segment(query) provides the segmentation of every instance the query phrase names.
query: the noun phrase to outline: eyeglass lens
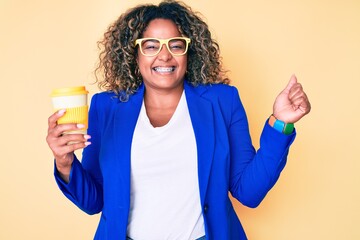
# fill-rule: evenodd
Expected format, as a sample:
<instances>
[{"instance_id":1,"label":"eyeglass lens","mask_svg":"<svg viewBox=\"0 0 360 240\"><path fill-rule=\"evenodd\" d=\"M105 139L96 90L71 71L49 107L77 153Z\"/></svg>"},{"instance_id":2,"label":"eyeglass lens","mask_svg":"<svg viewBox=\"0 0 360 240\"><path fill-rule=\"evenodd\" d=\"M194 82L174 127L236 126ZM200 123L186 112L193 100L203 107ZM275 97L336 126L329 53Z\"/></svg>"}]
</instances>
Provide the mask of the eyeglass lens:
<instances>
[{"instance_id":1,"label":"eyeglass lens","mask_svg":"<svg viewBox=\"0 0 360 240\"><path fill-rule=\"evenodd\" d=\"M141 42L141 48L142 52L146 55L155 55L159 53L161 49L162 45L159 40L155 39L147 39ZM175 55L181 55L185 53L186 52L186 48L187 42L183 39L172 39L164 43L167 44L167 47L170 52Z\"/></svg>"}]
</instances>

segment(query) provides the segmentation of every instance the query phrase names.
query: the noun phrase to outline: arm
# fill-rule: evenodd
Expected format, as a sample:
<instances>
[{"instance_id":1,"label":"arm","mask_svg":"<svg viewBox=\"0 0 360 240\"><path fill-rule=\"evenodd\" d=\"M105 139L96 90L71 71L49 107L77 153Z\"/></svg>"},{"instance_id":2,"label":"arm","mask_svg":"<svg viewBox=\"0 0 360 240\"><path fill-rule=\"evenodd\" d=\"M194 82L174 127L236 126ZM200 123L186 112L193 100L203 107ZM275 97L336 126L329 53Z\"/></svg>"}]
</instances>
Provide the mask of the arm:
<instances>
[{"instance_id":1,"label":"arm","mask_svg":"<svg viewBox=\"0 0 360 240\"><path fill-rule=\"evenodd\" d=\"M73 159L69 173L68 178L64 178L60 173L57 166L57 160L55 163L55 178L59 187L66 197L69 199L82 210L89 214L94 214L102 211L103 201L102 178L98 161L100 137L98 112L96 104L97 95L95 95L92 100L89 115L89 124L88 133L92 138L92 144L85 148L83 152L82 163L81 163L72 152Z\"/></svg>"},{"instance_id":2,"label":"arm","mask_svg":"<svg viewBox=\"0 0 360 240\"><path fill-rule=\"evenodd\" d=\"M248 124L245 111L236 90L233 95L232 116L229 130L229 134L231 153L230 193L246 206L255 207L263 200L269 190L273 187L286 163L287 155L291 144L295 138L295 130L291 135L286 135L276 130L269 125L267 120L260 138L260 147L257 152L254 150L249 133ZM310 105L305 94L292 77L286 89L280 93L275 102L274 114L282 119L291 119L287 116L298 116L292 119L298 120L303 116L310 111ZM303 111L297 110L299 105L304 106ZM302 112L302 114L297 115L292 112L295 111ZM282 109L281 114L277 109ZM298 101L301 99L306 99L303 101ZM284 111L286 108L288 112Z\"/></svg>"}]
</instances>

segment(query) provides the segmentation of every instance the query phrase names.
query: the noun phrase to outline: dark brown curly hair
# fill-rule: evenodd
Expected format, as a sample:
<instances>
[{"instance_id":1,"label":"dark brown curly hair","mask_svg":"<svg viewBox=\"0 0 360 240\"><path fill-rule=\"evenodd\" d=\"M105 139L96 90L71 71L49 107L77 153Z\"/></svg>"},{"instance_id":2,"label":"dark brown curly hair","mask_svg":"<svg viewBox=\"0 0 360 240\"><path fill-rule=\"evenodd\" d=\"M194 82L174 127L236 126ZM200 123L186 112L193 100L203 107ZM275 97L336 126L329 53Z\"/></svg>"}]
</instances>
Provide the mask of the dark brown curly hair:
<instances>
[{"instance_id":1,"label":"dark brown curly hair","mask_svg":"<svg viewBox=\"0 0 360 240\"><path fill-rule=\"evenodd\" d=\"M171 0L164 0L158 6L150 4L140 5L130 9L119 17L105 32L103 40L99 41L98 45L101 50L98 67L95 69L98 86L102 89L115 92L117 94L121 93L126 100L129 95L134 93L142 82L142 78L138 68L136 59L138 50L135 46L135 40L141 38L149 23L155 19L167 19L173 21L178 27L181 34L191 39L188 52L188 58L186 78L193 85L223 83L228 84L229 80L222 66L218 43L212 38L207 24L199 17L197 12L193 12L191 8L182 2ZM99 74L102 75L103 80L99 80Z\"/></svg>"}]
</instances>

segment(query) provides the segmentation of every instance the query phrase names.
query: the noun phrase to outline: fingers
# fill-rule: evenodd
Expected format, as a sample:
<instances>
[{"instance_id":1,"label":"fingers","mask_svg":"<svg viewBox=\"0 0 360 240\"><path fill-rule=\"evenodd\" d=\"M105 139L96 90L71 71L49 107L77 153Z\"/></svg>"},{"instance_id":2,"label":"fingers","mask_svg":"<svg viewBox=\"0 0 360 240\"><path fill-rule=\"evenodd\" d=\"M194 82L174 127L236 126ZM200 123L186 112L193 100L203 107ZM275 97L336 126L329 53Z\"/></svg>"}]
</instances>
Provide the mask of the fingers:
<instances>
[{"instance_id":1,"label":"fingers","mask_svg":"<svg viewBox=\"0 0 360 240\"><path fill-rule=\"evenodd\" d=\"M74 160L74 151L84 148L91 144L88 140L91 138L90 135L83 134L74 132L74 131L84 129L85 125L81 124L72 123L68 124L57 124L58 120L65 114L65 110L60 110L52 114L48 119L48 132L46 140L55 158L56 164L57 169L63 179L68 182L72 163Z\"/></svg>"},{"instance_id":2,"label":"fingers","mask_svg":"<svg viewBox=\"0 0 360 240\"><path fill-rule=\"evenodd\" d=\"M289 122L294 123L301 119L305 115L310 112L311 106L307 96L301 84L297 80L296 75L292 75L287 85L283 91L279 94L275 100L273 107L273 115L277 118L285 122Z\"/></svg>"},{"instance_id":3,"label":"fingers","mask_svg":"<svg viewBox=\"0 0 360 240\"><path fill-rule=\"evenodd\" d=\"M89 135L77 134L65 134L52 140L49 145L53 152L55 158L60 158L79 149L85 148L87 146L91 144L91 143L87 141L91 138Z\"/></svg>"},{"instance_id":4,"label":"fingers","mask_svg":"<svg viewBox=\"0 0 360 240\"><path fill-rule=\"evenodd\" d=\"M294 86L297 84L297 79L295 75L293 74L290 79L285 89L284 90L284 91L289 92L290 92L290 91L293 87Z\"/></svg>"},{"instance_id":5,"label":"fingers","mask_svg":"<svg viewBox=\"0 0 360 240\"><path fill-rule=\"evenodd\" d=\"M71 123L67 124L58 124L53 128L49 129L48 134L51 135L58 137L63 135L66 132L75 132L80 130L84 128L85 126L82 124Z\"/></svg>"},{"instance_id":6,"label":"fingers","mask_svg":"<svg viewBox=\"0 0 360 240\"><path fill-rule=\"evenodd\" d=\"M67 109L62 109L58 111L51 115L48 119L48 125L49 129L54 128L56 127L58 119L62 117L65 114L66 110Z\"/></svg>"},{"instance_id":7,"label":"fingers","mask_svg":"<svg viewBox=\"0 0 360 240\"><path fill-rule=\"evenodd\" d=\"M292 86L289 90L289 94L288 95L289 99L293 99L300 96L300 95L305 94L303 90L303 88L301 84L299 83L297 83L293 85Z\"/></svg>"},{"instance_id":8,"label":"fingers","mask_svg":"<svg viewBox=\"0 0 360 240\"><path fill-rule=\"evenodd\" d=\"M57 121L65 114L65 110L60 110L52 114L48 119L48 133L46 139L49 146L53 153L54 157L62 162L66 162L70 163L72 158L73 152L76 150L84 148L91 143L87 141L91 138L89 135L80 134L76 134L74 131L83 129L85 126L82 124L71 123L69 124L57 124Z\"/></svg>"},{"instance_id":9,"label":"fingers","mask_svg":"<svg viewBox=\"0 0 360 240\"><path fill-rule=\"evenodd\" d=\"M64 132L75 131L81 129L83 129L85 126L82 124L70 123L72 124L57 124L57 121L65 114L66 110L67 109L62 109L52 114L48 119L48 135L59 136L63 135Z\"/></svg>"},{"instance_id":10,"label":"fingers","mask_svg":"<svg viewBox=\"0 0 360 240\"><path fill-rule=\"evenodd\" d=\"M85 148L92 143L87 141L91 138L89 135L79 134L64 134L60 136L49 134L47 137L47 141L49 146L53 153L58 169L67 169L68 172L74 159L74 151Z\"/></svg>"},{"instance_id":11,"label":"fingers","mask_svg":"<svg viewBox=\"0 0 360 240\"><path fill-rule=\"evenodd\" d=\"M63 155L70 153L74 151L85 147L91 144L88 140L92 137L89 135L71 133L67 133L62 130L68 130L66 129L74 130L73 126L77 124L62 124L57 126L54 130L49 132L46 139L49 146L51 150L52 150L55 157L60 157Z\"/></svg>"},{"instance_id":12,"label":"fingers","mask_svg":"<svg viewBox=\"0 0 360 240\"><path fill-rule=\"evenodd\" d=\"M299 110L304 113L306 114L310 112L311 106L307 96L303 89L302 85L299 83L295 83L291 88L289 91L289 95L288 96L290 101L292 105L294 110Z\"/></svg>"},{"instance_id":13,"label":"fingers","mask_svg":"<svg viewBox=\"0 0 360 240\"><path fill-rule=\"evenodd\" d=\"M66 150L62 153L60 154L63 154L71 152L80 148L82 148L90 144L91 143L87 141L91 138L90 135L67 133L69 134L64 134L58 137L54 137L53 140L55 148L56 147L63 147L63 149Z\"/></svg>"}]
</instances>

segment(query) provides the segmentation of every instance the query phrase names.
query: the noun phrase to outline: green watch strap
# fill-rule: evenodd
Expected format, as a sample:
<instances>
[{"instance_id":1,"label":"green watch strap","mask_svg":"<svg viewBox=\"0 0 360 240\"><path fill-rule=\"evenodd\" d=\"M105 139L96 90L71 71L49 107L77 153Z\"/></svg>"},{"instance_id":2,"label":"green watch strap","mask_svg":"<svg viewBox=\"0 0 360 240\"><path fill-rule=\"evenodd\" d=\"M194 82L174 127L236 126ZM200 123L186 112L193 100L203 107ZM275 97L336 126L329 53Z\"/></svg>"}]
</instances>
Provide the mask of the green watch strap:
<instances>
[{"instance_id":1,"label":"green watch strap","mask_svg":"<svg viewBox=\"0 0 360 240\"><path fill-rule=\"evenodd\" d=\"M293 132L294 128L294 124L292 123L286 123L282 121L277 119L272 115L271 114L269 121L270 125L275 129L278 131L287 135L289 135Z\"/></svg>"},{"instance_id":2,"label":"green watch strap","mask_svg":"<svg viewBox=\"0 0 360 240\"><path fill-rule=\"evenodd\" d=\"M292 123L286 123L284 127L283 132L284 134L289 135L293 133L294 128L294 124Z\"/></svg>"}]
</instances>

